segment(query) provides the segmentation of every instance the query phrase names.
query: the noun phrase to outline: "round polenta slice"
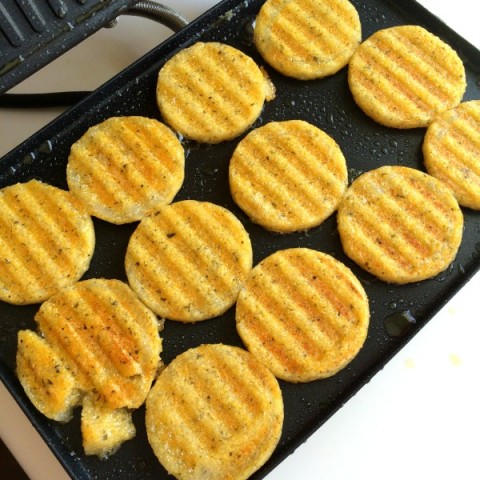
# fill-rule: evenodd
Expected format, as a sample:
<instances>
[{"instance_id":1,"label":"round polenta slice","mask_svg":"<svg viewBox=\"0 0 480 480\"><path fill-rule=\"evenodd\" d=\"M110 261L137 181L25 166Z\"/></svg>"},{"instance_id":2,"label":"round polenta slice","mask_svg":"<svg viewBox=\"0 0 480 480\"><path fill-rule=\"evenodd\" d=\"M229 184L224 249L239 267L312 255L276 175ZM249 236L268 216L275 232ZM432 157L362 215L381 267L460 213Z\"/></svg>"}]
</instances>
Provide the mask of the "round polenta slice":
<instances>
[{"instance_id":1,"label":"round polenta slice","mask_svg":"<svg viewBox=\"0 0 480 480\"><path fill-rule=\"evenodd\" d=\"M125 283L114 279L90 279L78 282L62 290L43 303L35 316L38 332L24 330L19 332L16 360L16 372L25 391L35 407L48 418L60 421L69 421L74 407L82 405L81 427L84 450L87 455L107 456L117 449L122 443L135 435L131 410L143 404L161 364L162 343L159 332L161 324L154 315Z\"/></svg>"},{"instance_id":2,"label":"round polenta slice","mask_svg":"<svg viewBox=\"0 0 480 480\"><path fill-rule=\"evenodd\" d=\"M17 305L38 303L47 299L61 289L79 280L89 267L95 245L95 234L92 220L80 202L71 193L36 180L4 187L0 192L0 300Z\"/></svg>"},{"instance_id":3,"label":"round polenta slice","mask_svg":"<svg viewBox=\"0 0 480 480\"><path fill-rule=\"evenodd\" d=\"M328 0L324 1L308 0L266 0L256 18L254 33L254 43L266 62L284 75L303 80L308 80L332 75L345 66L361 40L361 25L358 13L353 5L347 0Z\"/></svg>"},{"instance_id":4,"label":"round polenta slice","mask_svg":"<svg viewBox=\"0 0 480 480\"><path fill-rule=\"evenodd\" d=\"M133 289L148 306L161 317L186 322L193 322L207 319L220 315L233 305L252 265L252 248L249 236L242 224L230 211L213 203L190 200L184 200L164 207L154 214L142 220L133 234L128 244L125 261L126 270L129 282Z\"/></svg>"},{"instance_id":5,"label":"round polenta slice","mask_svg":"<svg viewBox=\"0 0 480 480\"><path fill-rule=\"evenodd\" d=\"M358 176L348 189L338 209L338 229L342 245L346 254L362 268L386 282L401 284L416 282L432 277L446 269L455 258L461 242L463 230L463 216L457 201L451 191L444 183L429 175L413 168L397 166L384 166Z\"/></svg>"},{"instance_id":6,"label":"round polenta slice","mask_svg":"<svg viewBox=\"0 0 480 480\"><path fill-rule=\"evenodd\" d=\"M209 344L190 349L176 357L161 373L147 398L146 405L146 426L149 443L160 462L170 474L179 479L246 480L268 460L278 443L282 430L284 414L282 395L278 382L270 371L249 353L237 347L219 344Z\"/></svg>"},{"instance_id":7,"label":"round polenta slice","mask_svg":"<svg viewBox=\"0 0 480 480\"><path fill-rule=\"evenodd\" d=\"M378 31L366 40L356 49L349 62L348 75L349 86L356 103L366 114L379 123L386 126L404 129L427 126L437 114L454 107L460 103L466 88L466 77L464 65L456 52L446 43L420 26L407 25L392 27Z\"/></svg>"},{"instance_id":8,"label":"round polenta slice","mask_svg":"<svg viewBox=\"0 0 480 480\"><path fill-rule=\"evenodd\" d=\"M293 248L278 251L263 260L253 268L236 304L236 322L237 330L248 350L272 371L277 378L292 382L306 382L331 376L346 366L357 354L366 339L369 322L369 307L367 295L360 282L345 265L325 253L305 248Z\"/></svg>"},{"instance_id":9,"label":"round polenta slice","mask_svg":"<svg viewBox=\"0 0 480 480\"><path fill-rule=\"evenodd\" d=\"M274 97L274 88L266 75L249 56L231 46L217 42L199 42L179 52L166 62L159 72L156 92L158 105L163 118L171 127L188 139L204 143L217 143L235 138L249 128L258 118L263 108L264 102Z\"/></svg>"},{"instance_id":10,"label":"round polenta slice","mask_svg":"<svg viewBox=\"0 0 480 480\"><path fill-rule=\"evenodd\" d=\"M451 188L460 205L480 211L480 100L472 100L461 104L457 107L437 116L429 126L424 138L423 149L425 166L429 174L439 179Z\"/></svg>"},{"instance_id":11,"label":"round polenta slice","mask_svg":"<svg viewBox=\"0 0 480 480\"><path fill-rule=\"evenodd\" d=\"M257 223L270 230L284 233L308 229L319 225L334 212L347 187L348 176L345 158L337 143L328 134L301 119L281 122L272 122L250 132L237 146L230 161L229 172L229 180L231 193L234 200L253 222Z\"/></svg>"},{"instance_id":12,"label":"round polenta slice","mask_svg":"<svg viewBox=\"0 0 480 480\"><path fill-rule=\"evenodd\" d=\"M72 145L67 166L67 180L70 190L84 203L90 214L111 223L122 224L140 220L160 207L171 202L183 184L184 176L184 151L182 145L171 129L154 119L138 116L112 117L88 129L86 133Z\"/></svg>"}]
</instances>

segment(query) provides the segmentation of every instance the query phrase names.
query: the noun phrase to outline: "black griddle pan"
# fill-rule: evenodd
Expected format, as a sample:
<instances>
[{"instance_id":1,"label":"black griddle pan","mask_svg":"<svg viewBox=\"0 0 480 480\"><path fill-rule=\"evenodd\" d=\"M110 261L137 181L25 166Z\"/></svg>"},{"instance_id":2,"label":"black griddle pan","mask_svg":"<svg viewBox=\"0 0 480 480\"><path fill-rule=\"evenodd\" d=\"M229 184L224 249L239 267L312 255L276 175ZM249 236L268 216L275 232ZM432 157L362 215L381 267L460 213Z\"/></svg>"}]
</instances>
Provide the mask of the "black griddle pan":
<instances>
[{"instance_id":1,"label":"black griddle pan","mask_svg":"<svg viewBox=\"0 0 480 480\"><path fill-rule=\"evenodd\" d=\"M315 81L297 81L278 74L262 61L252 42L252 22L263 2L259 0L225 0L142 58L4 157L0 164L0 187L35 178L66 189L65 170L70 147L89 127L111 116L122 115L139 115L160 118L155 99L156 74L164 62L180 49L200 40L225 42L242 50L266 68L276 86L277 97L266 105L254 128L272 120L303 119L320 127L338 142L346 157L351 181L362 172L384 165L404 165L424 170L421 147L425 129L397 130L383 127L366 117L355 104L348 89L346 68L331 77ZM457 258L447 271L432 279L405 286L387 285L361 270L346 257L341 249L334 215L318 227L307 232L284 235L270 233L252 224L233 202L229 193L227 177L229 158L240 139L213 146L184 142L187 155L185 183L175 200L188 198L213 202L232 210L245 225L252 239L255 263L278 249L305 246L329 253L349 266L362 282L370 299L371 321L367 342L349 366L331 378L303 384L280 382L285 402L285 422L281 440L271 459L252 478L261 479L314 432L398 352L480 268L480 213L464 208L465 226L464 236ZM19 329L35 329L34 315L38 305L21 307L0 303L0 375L6 386L73 479L171 479L154 456L146 439L143 407L133 413L138 435L108 460L84 456L81 442L79 409L71 422L64 425L48 420L34 409L26 397L15 375L16 334ZM468 86L464 100L480 99L480 52L433 16L413 0L352 0L360 15L364 40L378 29L400 24L420 24L449 43L460 55L466 67ZM191 325L165 321L163 359L167 364L178 354L199 344L219 342L242 345L235 329L233 308L221 317ZM99 277L126 279L123 259L128 240L137 224L117 226L95 219L97 244L90 268L84 278Z\"/></svg>"}]
</instances>

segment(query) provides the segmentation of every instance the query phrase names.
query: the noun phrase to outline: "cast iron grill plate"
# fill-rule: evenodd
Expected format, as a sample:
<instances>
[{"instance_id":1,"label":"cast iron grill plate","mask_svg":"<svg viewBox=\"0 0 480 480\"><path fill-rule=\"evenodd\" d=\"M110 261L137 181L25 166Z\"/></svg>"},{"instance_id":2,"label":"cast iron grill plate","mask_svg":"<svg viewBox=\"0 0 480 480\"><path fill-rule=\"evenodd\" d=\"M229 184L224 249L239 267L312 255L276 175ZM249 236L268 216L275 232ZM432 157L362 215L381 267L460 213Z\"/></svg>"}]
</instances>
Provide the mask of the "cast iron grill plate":
<instances>
[{"instance_id":1,"label":"cast iron grill plate","mask_svg":"<svg viewBox=\"0 0 480 480\"><path fill-rule=\"evenodd\" d=\"M123 11L139 0L1 0L0 5L0 94L17 84L54 59L114 19Z\"/></svg>"},{"instance_id":2,"label":"cast iron grill plate","mask_svg":"<svg viewBox=\"0 0 480 480\"><path fill-rule=\"evenodd\" d=\"M423 170L421 147L425 129L403 130L384 128L365 116L355 104L348 89L346 68L331 77L315 81L298 81L281 76L263 63L252 42L252 22L262 4L263 0L225 0L142 58L0 160L0 187L36 178L66 189L65 169L70 147L90 126L114 115L142 115L160 119L155 100L156 76L163 63L179 50L200 40L225 42L242 50L266 68L276 86L277 98L266 105L254 128L272 120L303 119L323 129L339 143L347 160L350 181L362 172L384 165L405 165ZM362 282L370 299L371 321L367 341L358 355L348 367L331 378L298 385L280 382L285 402L285 422L281 440L271 459L252 478L261 479L318 428L396 354L438 311L480 267L480 212L463 209L465 224L464 236L457 258L448 270L433 279L405 286L387 285L364 272L343 255L337 231L335 214L318 227L306 232L284 235L272 234L252 224L233 202L228 190L228 161L239 139L214 146L183 142L187 153L185 183L175 200L190 198L214 202L233 211L245 225L252 239L255 263L278 249L300 246L309 247L329 253L349 266ZM64 425L47 420L30 405L15 375L16 334L19 329L36 327L33 318L38 306L17 307L1 303L0 308L0 376L23 410L69 473L76 480L103 479L171 479L155 458L146 439L143 407L133 413L138 436L124 444L119 452L106 461L84 456L81 443L79 409L70 423ZM449 43L460 55L466 67L468 86L464 100L480 99L480 52L433 16L413 0L352 0L360 15L364 39L379 29L400 24L420 24ZM233 307L223 316L192 325L165 321L163 359L167 364L182 351L203 343L242 344L235 330ZM99 277L126 279L123 262L127 242L136 225L118 226L95 220L97 247L90 268L84 278Z\"/></svg>"}]
</instances>

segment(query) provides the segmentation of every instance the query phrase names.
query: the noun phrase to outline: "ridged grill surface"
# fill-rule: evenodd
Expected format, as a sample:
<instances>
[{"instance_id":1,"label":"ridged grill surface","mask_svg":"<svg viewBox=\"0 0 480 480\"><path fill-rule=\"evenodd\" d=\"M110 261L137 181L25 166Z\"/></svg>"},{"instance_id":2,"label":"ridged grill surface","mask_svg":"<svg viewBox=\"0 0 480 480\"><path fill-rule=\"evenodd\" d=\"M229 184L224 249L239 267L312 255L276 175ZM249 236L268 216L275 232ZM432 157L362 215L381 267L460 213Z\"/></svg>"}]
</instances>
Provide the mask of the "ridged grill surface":
<instances>
[{"instance_id":1,"label":"ridged grill surface","mask_svg":"<svg viewBox=\"0 0 480 480\"><path fill-rule=\"evenodd\" d=\"M278 378L294 382L304 382L333 375L351 361L363 344L368 330L369 316L368 298L361 284L347 267L328 255L321 252L303 248L295 248L276 252L259 263L252 271L237 301L236 312L237 329L249 351L269 367Z\"/></svg>"},{"instance_id":2,"label":"ridged grill surface","mask_svg":"<svg viewBox=\"0 0 480 480\"><path fill-rule=\"evenodd\" d=\"M349 84L355 100L364 111L378 122L392 127L407 128L426 126L436 114L455 106L461 101L466 87L465 70L462 62L454 50L440 39L419 26L400 26L378 31L360 45L355 52L349 64Z\"/></svg>"},{"instance_id":3,"label":"ridged grill surface","mask_svg":"<svg viewBox=\"0 0 480 480\"><path fill-rule=\"evenodd\" d=\"M136 0L3 0L0 3L0 93L4 92L54 59L118 16L120 12L129 6L134 4Z\"/></svg>"},{"instance_id":4,"label":"ridged grill surface","mask_svg":"<svg viewBox=\"0 0 480 480\"><path fill-rule=\"evenodd\" d=\"M230 162L229 171L229 182L233 198L252 220L270 230L285 232L307 229L320 224L335 210L347 186L347 169L345 159L339 147L333 139L315 126L302 121L287 121L285 122L272 122L249 133L237 146Z\"/></svg>"},{"instance_id":5,"label":"ridged grill surface","mask_svg":"<svg viewBox=\"0 0 480 480\"><path fill-rule=\"evenodd\" d=\"M0 299L15 304L25 304L41 302L58 291L57 290L78 280L89 267L95 244L95 236L93 222L82 206L70 193L32 179L29 183L17 184L3 189L0 193L0 264Z\"/></svg>"},{"instance_id":6,"label":"ridged grill surface","mask_svg":"<svg viewBox=\"0 0 480 480\"><path fill-rule=\"evenodd\" d=\"M316 1L312 0L268 0L262 7L256 20L254 40L257 47L262 55L269 64L286 75L302 79L318 78L336 73L339 69L345 66L361 39L361 28L359 16L354 6L347 0Z\"/></svg>"},{"instance_id":7,"label":"ridged grill surface","mask_svg":"<svg viewBox=\"0 0 480 480\"><path fill-rule=\"evenodd\" d=\"M480 101L474 100L460 104L456 108L436 117L428 129L424 140L423 149L426 167L429 173L444 182L451 188L460 204L479 211L480 207Z\"/></svg>"},{"instance_id":8,"label":"ridged grill surface","mask_svg":"<svg viewBox=\"0 0 480 480\"><path fill-rule=\"evenodd\" d=\"M126 271L131 286L152 310L161 316L172 320L191 321L203 320L223 313L234 303L252 264L252 248L248 234L239 220L228 210L208 202L185 200L164 207L156 214L144 219L133 234L129 243L126 256Z\"/></svg>"},{"instance_id":9,"label":"ridged grill surface","mask_svg":"<svg viewBox=\"0 0 480 480\"><path fill-rule=\"evenodd\" d=\"M283 405L281 393L278 383L272 374L246 351L235 347L215 344L202 346L186 351L171 362L158 379L147 399L146 423L149 441L160 461L169 472L179 478L222 480L227 479L246 479L268 459L279 439L283 422Z\"/></svg>"},{"instance_id":10,"label":"ridged grill surface","mask_svg":"<svg viewBox=\"0 0 480 480\"><path fill-rule=\"evenodd\" d=\"M455 257L461 241L463 226L463 215L453 195L447 187L438 180L422 172L411 168L386 166L367 172L356 179L348 190L338 210L338 226L342 244L346 253L362 267L383 280L396 283L405 283L423 280L439 273L448 267Z\"/></svg>"},{"instance_id":11,"label":"ridged grill surface","mask_svg":"<svg viewBox=\"0 0 480 480\"><path fill-rule=\"evenodd\" d=\"M260 115L268 90L266 78L260 69L251 58L231 46L214 42L205 43L199 42L194 45L179 52L164 65L159 73L157 88L157 101L161 112L166 122L187 138L206 143L216 143L234 138L247 129Z\"/></svg>"},{"instance_id":12,"label":"ridged grill surface","mask_svg":"<svg viewBox=\"0 0 480 480\"><path fill-rule=\"evenodd\" d=\"M182 185L184 178L184 150L178 139L170 129L154 119L134 116L130 117L112 117L101 123L92 127L72 146L67 167L67 180L71 191L80 198L92 215L117 224L137 221L164 205L170 203Z\"/></svg>"}]
</instances>

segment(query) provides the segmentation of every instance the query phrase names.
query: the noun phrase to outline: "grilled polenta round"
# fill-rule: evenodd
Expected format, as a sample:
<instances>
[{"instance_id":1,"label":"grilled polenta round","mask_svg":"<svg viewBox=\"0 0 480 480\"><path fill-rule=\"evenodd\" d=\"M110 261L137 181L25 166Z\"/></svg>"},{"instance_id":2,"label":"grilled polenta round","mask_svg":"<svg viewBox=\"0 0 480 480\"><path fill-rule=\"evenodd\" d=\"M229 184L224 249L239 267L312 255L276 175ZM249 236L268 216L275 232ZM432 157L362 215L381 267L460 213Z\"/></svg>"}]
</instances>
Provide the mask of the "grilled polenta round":
<instances>
[{"instance_id":1,"label":"grilled polenta round","mask_svg":"<svg viewBox=\"0 0 480 480\"><path fill-rule=\"evenodd\" d=\"M38 303L48 298L62 288L79 280L89 267L95 245L95 234L92 220L78 200L71 193L35 180L24 183L20 183L0 189L0 279L0 300L17 305Z\"/></svg>"},{"instance_id":2,"label":"grilled polenta round","mask_svg":"<svg viewBox=\"0 0 480 480\"><path fill-rule=\"evenodd\" d=\"M346 65L361 40L361 25L358 13L353 5L347 0L328 0L324 1L308 0L266 0L256 18L254 33L254 43L266 62L284 75L303 80L319 78L334 74Z\"/></svg>"},{"instance_id":3,"label":"grilled polenta round","mask_svg":"<svg viewBox=\"0 0 480 480\"><path fill-rule=\"evenodd\" d=\"M403 129L427 126L437 114L456 106L460 103L466 88L466 78L465 69L461 59L454 50L440 39L420 26L407 25L393 27L378 31L362 43L356 50L350 60L348 72L348 82L355 101L364 112L376 121L386 126Z\"/></svg>"},{"instance_id":4,"label":"grilled polenta round","mask_svg":"<svg viewBox=\"0 0 480 480\"><path fill-rule=\"evenodd\" d=\"M179 52L166 62L159 72L156 92L158 105L163 118L171 127L188 139L204 143L218 143L235 138L249 128L258 118L263 108L264 102L274 97L274 87L266 75L249 56L231 46L217 42L199 42Z\"/></svg>"},{"instance_id":5,"label":"grilled polenta round","mask_svg":"<svg viewBox=\"0 0 480 480\"><path fill-rule=\"evenodd\" d=\"M448 187L436 178L413 168L397 166L384 166L358 176L348 189L338 209L338 229L342 245L346 254L362 268L384 281L392 283L403 284L420 281L432 277L446 269L455 258L462 239L463 227L463 216L457 201Z\"/></svg>"},{"instance_id":6,"label":"grilled polenta round","mask_svg":"<svg viewBox=\"0 0 480 480\"><path fill-rule=\"evenodd\" d=\"M236 322L237 330L248 350L272 371L276 377L291 382L306 382L331 376L343 368L357 355L367 336L369 321L369 307L367 295L361 283L345 265L325 253L305 248L293 248L275 252L255 266L239 296L236 307Z\"/></svg>"},{"instance_id":7,"label":"grilled polenta round","mask_svg":"<svg viewBox=\"0 0 480 480\"><path fill-rule=\"evenodd\" d=\"M462 103L457 107L437 116L429 126L424 139L423 150L425 166L429 174L439 179L451 188L460 205L480 211L480 99Z\"/></svg>"},{"instance_id":8,"label":"grilled polenta round","mask_svg":"<svg viewBox=\"0 0 480 480\"><path fill-rule=\"evenodd\" d=\"M345 158L336 142L322 130L304 121L293 120L281 122L272 122L250 132L237 146L230 161L229 172L229 180L231 193L234 200L253 222L257 223L270 230L284 233L308 229L318 225L334 212L347 187L348 176Z\"/></svg>"},{"instance_id":9,"label":"grilled polenta round","mask_svg":"<svg viewBox=\"0 0 480 480\"><path fill-rule=\"evenodd\" d=\"M154 119L138 116L112 117L88 129L86 133L72 145L67 166L67 181L70 189L85 205L91 215L115 224L123 224L140 220L160 207L171 202L183 184L184 176L184 150L179 140L168 127Z\"/></svg>"},{"instance_id":10,"label":"grilled polenta round","mask_svg":"<svg viewBox=\"0 0 480 480\"><path fill-rule=\"evenodd\" d=\"M138 408L145 400L160 365L161 341L158 322L155 315L144 305L126 284L118 280L91 279L76 283L58 293L42 304L35 317L39 332L25 330L18 333L17 366L17 375L25 391L35 407L48 418L59 421L68 421L71 417L73 407L83 405L81 424L84 450L87 454L105 456L116 450L122 442L136 435L129 410Z\"/></svg>"},{"instance_id":11,"label":"grilled polenta round","mask_svg":"<svg viewBox=\"0 0 480 480\"><path fill-rule=\"evenodd\" d=\"M282 395L277 381L270 371L245 350L235 347L219 344L209 344L190 349L176 357L162 372L148 396L146 404L146 424L148 439L156 456L169 473L179 479L240 480L246 479L263 465L271 455L279 441L282 429L284 413Z\"/></svg>"},{"instance_id":12,"label":"grilled polenta round","mask_svg":"<svg viewBox=\"0 0 480 480\"><path fill-rule=\"evenodd\" d=\"M154 214L142 220L130 239L126 252L125 265L129 283L139 296L155 313L164 318L186 322L193 322L207 319L220 315L233 305L252 265L252 248L249 236L242 224L230 211L213 203L190 200L183 200L164 207Z\"/></svg>"}]
</instances>

